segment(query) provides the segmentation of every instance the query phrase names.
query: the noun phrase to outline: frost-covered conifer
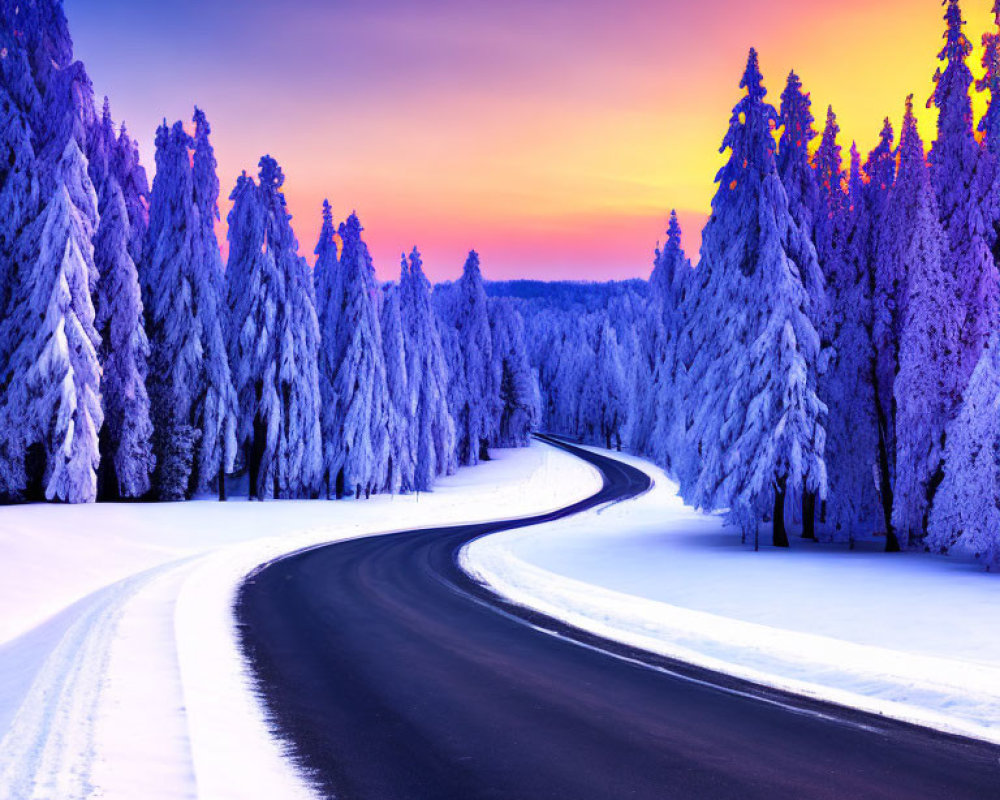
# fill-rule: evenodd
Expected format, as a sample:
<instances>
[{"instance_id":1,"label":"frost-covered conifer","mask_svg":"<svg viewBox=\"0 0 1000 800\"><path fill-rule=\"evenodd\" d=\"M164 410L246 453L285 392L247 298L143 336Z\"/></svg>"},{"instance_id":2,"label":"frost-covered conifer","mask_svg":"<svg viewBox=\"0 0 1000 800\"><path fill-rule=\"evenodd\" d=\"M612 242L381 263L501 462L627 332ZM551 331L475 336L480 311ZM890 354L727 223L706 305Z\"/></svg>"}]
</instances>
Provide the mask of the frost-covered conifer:
<instances>
[{"instance_id":1,"label":"frost-covered conifer","mask_svg":"<svg viewBox=\"0 0 1000 800\"><path fill-rule=\"evenodd\" d=\"M685 324L687 290L694 279L694 273L682 245L682 232L676 212L672 210L667 233L667 240L658 260L658 279L652 282L662 286L655 294L656 313L660 316L663 334L662 345L653 370L653 424L649 451L653 458L676 475L684 458L687 411L683 402L688 389L684 364L678 353L678 341Z\"/></svg>"},{"instance_id":2,"label":"frost-covered conifer","mask_svg":"<svg viewBox=\"0 0 1000 800\"><path fill-rule=\"evenodd\" d=\"M115 170L128 212L130 227L129 252L134 262L140 265L149 224L149 211L150 193L146 171L140 163L138 145L129 135L123 123L116 143L115 158Z\"/></svg>"},{"instance_id":3,"label":"frost-covered conifer","mask_svg":"<svg viewBox=\"0 0 1000 800\"><path fill-rule=\"evenodd\" d=\"M316 296L317 309L321 316L328 300L326 293L331 289L331 283L336 281L338 273L338 252L336 240L337 229L333 221L332 209L328 200L324 200L322 211L322 222L320 236L314 252L317 257L313 270L313 279Z\"/></svg>"},{"instance_id":4,"label":"frost-covered conifer","mask_svg":"<svg viewBox=\"0 0 1000 800\"><path fill-rule=\"evenodd\" d=\"M838 140L840 129L835 112L831 105L828 109L824 131L813 161L817 191L813 214L813 229L818 259L823 266L826 280L829 285L833 281L832 271L837 267L833 262L843 250L843 243L839 237L844 233L840 224L843 219L844 206L847 200L841 147ZM831 286L827 295L833 294Z\"/></svg>"},{"instance_id":5,"label":"frost-covered conifer","mask_svg":"<svg viewBox=\"0 0 1000 800\"><path fill-rule=\"evenodd\" d=\"M986 220L988 239L991 243L995 263L1000 257L1000 0L994 3L993 11L997 25L994 30L983 34L982 41L983 48L982 63L984 74L977 84L978 91L988 93L987 108L977 128L983 135L983 170L989 173L989 189L984 197L983 210Z\"/></svg>"},{"instance_id":6,"label":"frost-covered conifer","mask_svg":"<svg viewBox=\"0 0 1000 800\"><path fill-rule=\"evenodd\" d=\"M802 84L795 72L791 72L781 99L779 118L782 129L776 157L779 175L785 188L790 212L798 227L812 240L815 234L815 218L820 195L815 173L810 163L809 147L817 135L813 127L814 119L811 109L810 95L802 91ZM822 335L826 326L827 304L824 272L814 248L804 248L797 258L802 280L811 300L810 317Z\"/></svg>"},{"instance_id":7,"label":"frost-covered conifer","mask_svg":"<svg viewBox=\"0 0 1000 800\"><path fill-rule=\"evenodd\" d=\"M200 433L193 481L195 489L206 489L210 483L217 482L220 497L225 498L225 473L233 470L236 453L236 416L238 404L229 366L225 334L227 326L225 302L225 281L219 245L215 233L215 223L219 217L218 200L220 190L213 147L210 142L210 127L203 112L196 108L194 115L195 130L192 163L192 185L196 227L192 239L191 283L199 325L202 354L201 378L194 404L193 424Z\"/></svg>"},{"instance_id":8,"label":"frost-covered conifer","mask_svg":"<svg viewBox=\"0 0 1000 800\"><path fill-rule=\"evenodd\" d=\"M146 318L146 329L151 348L148 388L151 400L156 462L153 485L157 496L164 500L184 499L189 493L199 431L194 424L194 403L202 378L202 345L197 318L191 270L195 262L194 237L198 222L193 197L193 184L189 148L190 138L178 121L171 129L165 123L158 129L156 139L156 172L151 197L150 221L140 274Z\"/></svg>"},{"instance_id":9,"label":"frost-covered conifer","mask_svg":"<svg viewBox=\"0 0 1000 800\"><path fill-rule=\"evenodd\" d=\"M22 267L13 314L20 319L18 344L6 366L9 377L0 416L6 434L4 444L3 494L14 497L25 496L75 503L95 501L97 492L97 469L100 458L98 437L103 420L100 397L101 372L97 355L98 337L92 298L97 278L91 243L97 222L97 199L87 172L87 163L78 139L70 135L48 182L53 186L45 207L19 240L17 261Z\"/></svg>"},{"instance_id":10,"label":"frost-covered conifer","mask_svg":"<svg viewBox=\"0 0 1000 800\"><path fill-rule=\"evenodd\" d=\"M391 493L409 492L413 490L415 469L414 460L416 449L413 440L413 423L414 411L407 369L407 347L402 319L400 285L391 285L386 288L381 317L381 323L388 396L386 407L388 454L385 489ZM407 266L403 255L403 269Z\"/></svg>"},{"instance_id":11,"label":"frost-covered conifer","mask_svg":"<svg viewBox=\"0 0 1000 800\"><path fill-rule=\"evenodd\" d=\"M224 492L223 473L232 468L235 451L235 400L225 344L225 313L221 259L214 229L217 212L218 184L205 116L195 111L196 137L188 136L181 122L161 126L157 134L157 169L151 196L147 237L140 274L151 351L149 388L153 407L154 443L158 461L153 487L162 499L180 499L218 482L221 496ZM142 185L145 175L132 159L132 144L119 138L119 174L124 174L135 215L142 225ZM194 443L192 451L176 443Z\"/></svg>"},{"instance_id":12,"label":"frost-covered conifer","mask_svg":"<svg viewBox=\"0 0 1000 800\"><path fill-rule=\"evenodd\" d=\"M411 437L413 444L414 488L418 491L430 491L437 476L451 474L457 469L455 428L448 406L449 372L431 296L431 284L423 273L420 253L414 248L402 270L400 288L407 357L407 371L410 399Z\"/></svg>"},{"instance_id":13,"label":"frost-covered conifer","mask_svg":"<svg viewBox=\"0 0 1000 800\"><path fill-rule=\"evenodd\" d=\"M871 274L867 251L868 229L861 164L857 146L852 144L850 173L845 192L833 163L840 159L830 159L830 167L818 169L826 178L820 181L824 234L819 237L826 254L824 261L828 266L831 347L829 364L819 383L820 395L829 408L825 455L829 485L824 530L827 538L842 540L868 534L878 527L879 507L873 469L878 462L879 443L874 381L875 352L872 337L872 305Z\"/></svg>"},{"instance_id":14,"label":"frost-covered conifer","mask_svg":"<svg viewBox=\"0 0 1000 800\"><path fill-rule=\"evenodd\" d=\"M977 83L976 89L989 95L987 109L980 121L978 129L984 136L984 144L987 151L994 156L1000 156L1000 0L994 3L993 12L997 25L995 30L983 34L982 39L983 51L982 58L983 76Z\"/></svg>"},{"instance_id":15,"label":"frost-covered conifer","mask_svg":"<svg viewBox=\"0 0 1000 800\"><path fill-rule=\"evenodd\" d=\"M536 392L535 378L528 355L523 319L509 298L499 298L490 302L490 316L493 356L499 378L501 408L496 445L500 447L523 447L529 444L531 432L538 425L540 412L535 403Z\"/></svg>"},{"instance_id":16,"label":"frost-covered conifer","mask_svg":"<svg viewBox=\"0 0 1000 800\"><path fill-rule=\"evenodd\" d=\"M489 324L487 297L483 285L478 254L472 250L465 264L462 276L453 288L446 316L451 344L449 403L456 426L458 460L461 465L474 465L487 458L491 435L495 432L500 407L499 390L493 375L492 339Z\"/></svg>"},{"instance_id":17,"label":"frost-covered conifer","mask_svg":"<svg viewBox=\"0 0 1000 800\"><path fill-rule=\"evenodd\" d=\"M18 242L28 225L38 213L40 204L38 165L35 158L27 116L4 86L0 84L0 364L7 365L11 353L16 346L20 337L11 308L22 270L28 266L19 264L17 257L19 251Z\"/></svg>"},{"instance_id":18,"label":"frost-covered conifer","mask_svg":"<svg viewBox=\"0 0 1000 800\"><path fill-rule=\"evenodd\" d=\"M767 102L756 51L752 49L741 85L747 92L735 109L722 149L731 155L717 177L719 187L704 235L696 301L684 336L692 353L692 394L699 394L691 446L700 447L700 471L692 499L703 508L729 507L731 517L745 532L752 531L766 513L774 513L774 544L788 545L782 517L786 495L799 496L806 491L826 493L824 407L816 395L816 373L820 342L808 313L812 302L800 278L803 266L816 256L811 241L792 216L775 161L772 129L779 117Z\"/></svg>"},{"instance_id":19,"label":"frost-covered conifer","mask_svg":"<svg viewBox=\"0 0 1000 800\"><path fill-rule=\"evenodd\" d=\"M622 444L622 433L627 423L627 387L621 352L616 333L605 314L597 332L589 374L583 385L583 392L581 400L581 416L587 437L602 443L609 450L613 445L620 449Z\"/></svg>"},{"instance_id":20,"label":"frost-covered conifer","mask_svg":"<svg viewBox=\"0 0 1000 800\"><path fill-rule=\"evenodd\" d=\"M878 463L880 494L888 551L899 549L892 523L893 495L895 481L896 421L894 398L894 385L898 364L899 332L900 328L898 259L892 256L894 233L898 219L891 215L890 195L896 178L896 157L893 147L895 134L890 121L885 119L878 146L869 154L864 167L866 181L862 194L864 209L852 246L861 272L869 275L873 288L871 329L875 354L874 385L879 438Z\"/></svg>"},{"instance_id":21,"label":"frost-covered conifer","mask_svg":"<svg viewBox=\"0 0 1000 800\"><path fill-rule=\"evenodd\" d=\"M926 530L927 517L941 468L944 432L961 391L958 370L959 316L954 303L954 277L946 268L947 241L939 220L934 193L925 163L924 151L912 110L912 101L908 101L900 143L899 171L891 197L892 219L905 222L896 238L892 256L899 259L895 272L902 276L899 354L899 372L894 385L897 414L897 448L893 519L900 546L921 539Z\"/></svg>"},{"instance_id":22,"label":"frost-covered conifer","mask_svg":"<svg viewBox=\"0 0 1000 800\"><path fill-rule=\"evenodd\" d=\"M323 344L320 355L320 382L322 394L323 480L328 496L369 494L383 486L388 458L386 373L373 267L367 246L361 236L363 229L356 214L352 214L338 229L343 248L338 262L328 255L334 253L331 235L332 222L324 225L317 251L323 264L320 274L323 282L316 292L324 301L319 316Z\"/></svg>"},{"instance_id":23,"label":"frost-covered conifer","mask_svg":"<svg viewBox=\"0 0 1000 800\"><path fill-rule=\"evenodd\" d=\"M285 179L275 160L267 155L260 160L259 185L245 174L239 178L231 197L234 203L229 219L230 256L226 273L228 306L230 311L229 348L233 379L240 405L236 438L250 477L250 495L255 498L311 496L317 485L320 466L320 437L317 353L319 338L311 281L307 265L300 257L281 188Z\"/></svg>"},{"instance_id":24,"label":"frost-covered conifer","mask_svg":"<svg viewBox=\"0 0 1000 800\"><path fill-rule=\"evenodd\" d=\"M945 269L956 277L957 302L961 313L959 352L960 380L965 383L978 362L984 344L1000 322L1000 278L990 247L993 235L987 199L993 179L989 163L974 135L970 90L973 78L966 61L973 48L963 31L964 22L957 0L946 0L945 45L938 57L946 66L935 74L935 90L929 102L939 110L937 136L930 153L931 173L941 219L948 241Z\"/></svg>"},{"instance_id":25,"label":"frost-covered conifer","mask_svg":"<svg viewBox=\"0 0 1000 800\"><path fill-rule=\"evenodd\" d=\"M149 347L144 328L141 295L136 268L128 249L130 234L127 209L115 175L112 171L105 176L100 199L101 216L95 243L95 260L99 273L96 296L97 329L101 337L100 357L103 368L101 387L105 415L102 433L102 451L101 474L104 480L103 494L110 497L141 497L149 491L151 475L155 464L151 441L153 432L146 383Z\"/></svg>"},{"instance_id":26,"label":"frost-covered conifer","mask_svg":"<svg viewBox=\"0 0 1000 800\"><path fill-rule=\"evenodd\" d=\"M936 493L930 519L927 546L938 551L947 551L957 547L972 553L985 562L989 568L1000 568L1000 334L995 334L988 344L967 388L960 413L949 426L944 458L944 477Z\"/></svg>"}]
</instances>

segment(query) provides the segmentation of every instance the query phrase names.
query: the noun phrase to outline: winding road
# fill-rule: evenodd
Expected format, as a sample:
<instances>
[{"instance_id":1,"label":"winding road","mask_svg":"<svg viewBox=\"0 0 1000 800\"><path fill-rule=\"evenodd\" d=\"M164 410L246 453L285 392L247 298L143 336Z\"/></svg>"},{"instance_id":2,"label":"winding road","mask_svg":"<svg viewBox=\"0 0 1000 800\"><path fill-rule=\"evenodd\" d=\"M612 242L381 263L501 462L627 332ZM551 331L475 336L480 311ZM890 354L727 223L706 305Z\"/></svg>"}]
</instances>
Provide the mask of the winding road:
<instances>
[{"instance_id":1,"label":"winding road","mask_svg":"<svg viewBox=\"0 0 1000 800\"><path fill-rule=\"evenodd\" d=\"M467 577L455 563L461 547L479 536L557 519L644 492L651 482L645 474L611 458L559 444L603 471L605 487L594 497L557 512L526 519L422 530L344 542L302 551L259 569L242 586L236 609L243 644L275 729L322 795L348 800L617 800L828 798L1000 798L1000 748L777 692L606 641L506 603Z\"/></svg>"}]
</instances>

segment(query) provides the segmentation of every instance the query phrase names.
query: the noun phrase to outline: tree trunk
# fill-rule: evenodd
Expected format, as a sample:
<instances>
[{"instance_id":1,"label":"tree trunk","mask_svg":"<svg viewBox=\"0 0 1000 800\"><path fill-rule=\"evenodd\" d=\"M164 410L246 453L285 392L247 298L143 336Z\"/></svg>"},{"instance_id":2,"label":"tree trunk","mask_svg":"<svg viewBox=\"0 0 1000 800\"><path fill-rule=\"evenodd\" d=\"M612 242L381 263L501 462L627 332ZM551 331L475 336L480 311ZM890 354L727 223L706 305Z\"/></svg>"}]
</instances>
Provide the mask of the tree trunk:
<instances>
[{"instance_id":1,"label":"tree trunk","mask_svg":"<svg viewBox=\"0 0 1000 800\"><path fill-rule=\"evenodd\" d=\"M220 502L224 502L227 500L226 487L226 480L225 469L220 467L218 478L218 498Z\"/></svg>"},{"instance_id":2,"label":"tree trunk","mask_svg":"<svg viewBox=\"0 0 1000 800\"><path fill-rule=\"evenodd\" d=\"M260 477L260 470L266 447L267 430L264 422L258 416L254 419L253 432L250 448L250 455L248 460L250 479L250 485L249 494L251 498L264 500L264 488L261 484Z\"/></svg>"},{"instance_id":3,"label":"tree trunk","mask_svg":"<svg viewBox=\"0 0 1000 800\"><path fill-rule=\"evenodd\" d=\"M803 493L802 503L803 523L802 538L812 540L816 540L815 526L816 506L817 499L815 492L809 491Z\"/></svg>"},{"instance_id":4,"label":"tree trunk","mask_svg":"<svg viewBox=\"0 0 1000 800\"><path fill-rule=\"evenodd\" d=\"M891 481L887 436L887 420L880 401L878 387L876 381L875 390L875 400L878 424L878 433L880 489L884 522L886 531L886 552L900 552L900 547L892 521L893 492Z\"/></svg>"},{"instance_id":5,"label":"tree trunk","mask_svg":"<svg viewBox=\"0 0 1000 800\"><path fill-rule=\"evenodd\" d=\"M248 481L249 486L248 493L249 499L253 499L257 492L259 463L255 456L255 448L252 442L247 445L247 459Z\"/></svg>"},{"instance_id":6,"label":"tree trunk","mask_svg":"<svg viewBox=\"0 0 1000 800\"><path fill-rule=\"evenodd\" d=\"M775 500L773 518L773 545L777 547L788 548L789 544L784 518L784 509L786 494L786 486L787 480L784 476L776 481L775 488Z\"/></svg>"}]
</instances>

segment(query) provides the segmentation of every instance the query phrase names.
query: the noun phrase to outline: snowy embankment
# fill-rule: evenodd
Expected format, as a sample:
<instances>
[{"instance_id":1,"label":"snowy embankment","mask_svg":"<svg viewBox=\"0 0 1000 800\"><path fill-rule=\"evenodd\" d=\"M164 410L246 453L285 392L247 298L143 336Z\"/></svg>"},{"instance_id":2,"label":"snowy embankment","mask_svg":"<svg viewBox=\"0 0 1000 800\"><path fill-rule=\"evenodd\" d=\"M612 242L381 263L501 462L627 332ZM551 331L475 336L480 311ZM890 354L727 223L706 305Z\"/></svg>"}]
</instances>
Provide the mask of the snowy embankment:
<instances>
[{"instance_id":1,"label":"snowy embankment","mask_svg":"<svg viewBox=\"0 0 1000 800\"><path fill-rule=\"evenodd\" d=\"M653 475L655 487L643 497L542 527L500 533L471 543L462 553L463 568L504 597L597 635L763 684L959 734L1000 743L1000 637L995 635L1000 617L1000 579L968 560L911 553L896 556L796 540L790 552L767 548L755 554L720 519L685 508L668 476L644 460L622 455L622 460Z\"/></svg>"},{"instance_id":2,"label":"snowy embankment","mask_svg":"<svg viewBox=\"0 0 1000 800\"><path fill-rule=\"evenodd\" d=\"M523 450L498 452L496 460L441 481L435 493L358 502L290 501L262 503L201 501L161 505L29 506L0 509L0 797L73 799L94 796L109 798L306 798L311 794L268 733L262 709L254 695L238 648L231 603L244 576L262 563L311 545L392 530L538 513L564 506L595 493L602 483L596 471L571 456L542 444Z\"/></svg>"}]
</instances>

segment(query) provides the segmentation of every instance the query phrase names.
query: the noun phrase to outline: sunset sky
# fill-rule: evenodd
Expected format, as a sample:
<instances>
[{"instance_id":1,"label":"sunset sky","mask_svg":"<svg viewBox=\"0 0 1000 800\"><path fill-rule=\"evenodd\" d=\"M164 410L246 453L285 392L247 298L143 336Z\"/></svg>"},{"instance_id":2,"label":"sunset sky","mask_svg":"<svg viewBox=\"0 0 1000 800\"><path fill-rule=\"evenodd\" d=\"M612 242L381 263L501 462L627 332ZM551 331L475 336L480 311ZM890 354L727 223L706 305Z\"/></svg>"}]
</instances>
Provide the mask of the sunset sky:
<instances>
[{"instance_id":1,"label":"sunset sky","mask_svg":"<svg viewBox=\"0 0 1000 800\"><path fill-rule=\"evenodd\" d=\"M647 275L670 208L678 208L692 252L711 202L718 154L750 45L758 47L771 102L777 103L790 68L800 73L820 124L831 102L840 116L845 152L855 137L864 153L873 146L883 117L901 118L905 95L915 92L926 137L932 138L934 115L924 109L944 32L940 0L454 0L173 0L167 3L126 0L65 0L77 57L85 61L99 95L110 94L114 117L140 139L145 166L152 172L154 128L162 118L190 120L194 103L209 114L225 197L242 169L255 173L260 155L271 153L284 168L288 200L302 252L312 258L324 196L340 217L357 209L382 278L396 276L400 252L418 244L433 279L456 277L469 248L479 249L488 278L604 279ZM978 72L980 36L991 23L992 0L966 0L963 5Z\"/></svg>"}]
</instances>

